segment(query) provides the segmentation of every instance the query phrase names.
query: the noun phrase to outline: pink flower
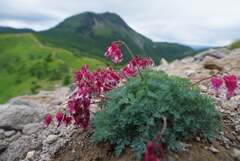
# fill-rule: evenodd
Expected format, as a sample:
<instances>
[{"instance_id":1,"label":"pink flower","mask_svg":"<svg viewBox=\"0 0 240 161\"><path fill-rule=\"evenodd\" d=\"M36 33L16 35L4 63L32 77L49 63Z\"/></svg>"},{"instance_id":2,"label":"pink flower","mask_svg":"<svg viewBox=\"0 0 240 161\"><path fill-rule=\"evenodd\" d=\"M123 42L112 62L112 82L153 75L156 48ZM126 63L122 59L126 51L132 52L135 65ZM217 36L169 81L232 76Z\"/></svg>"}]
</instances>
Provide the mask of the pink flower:
<instances>
[{"instance_id":1,"label":"pink flower","mask_svg":"<svg viewBox=\"0 0 240 161\"><path fill-rule=\"evenodd\" d=\"M154 142L153 141L149 141L147 147L147 149L145 153L145 157L144 161L159 161L161 160L157 157L159 156L161 158L165 157L164 156L163 150L161 145L159 144L154 144Z\"/></svg>"},{"instance_id":2,"label":"pink flower","mask_svg":"<svg viewBox=\"0 0 240 161\"><path fill-rule=\"evenodd\" d=\"M211 81L213 86L215 90L215 96L218 97L219 97L219 89L223 82L223 81L220 77L219 79L214 77L210 79L212 80Z\"/></svg>"},{"instance_id":3,"label":"pink flower","mask_svg":"<svg viewBox=\"0 0 240 161\"><path fill-rule=\"evenodd\" d=\"M119 45L113 42L111 46L106 48L107 52L104 54L107 58L107 60L110 59L112 60L115 65L116 65L123 60L121 59L122 57L123 56L120 48Z\"/></svg>"},{"instance_id":4,"label":"pink flower","mask_svg":"<svg viewBox=\"0 0 240 161\"><path fill-rule=\"evenodd\" d=\"M146 59L147 61L147 65L146 63L147 67L154 67L155 64L154 64L153 60L149 57L150 58Z\"/></svg>"},{"instance_id":5,"label":"pink flower","mask_svg":"<svg viewBox=\"0 0 240 161\"><path fill-rule=\"evenodd\" d=\"M128 67L133 69L137 68L137 66L142 69L146 69L146 67L153 67L154 65L153 60L149 57L150 58L146 58L139 56L135 56L134 59L129 62Z\"/></svg>"},{"instance_id":6,"label":"pink flower","mask_svg":"<svg viewBox=\"0 0 240 161\"><path fill-rule=\"evenodd\" d=\"M136 68L133 69L129 67L123 66L121 70L122 71L124 72L125 76L129 77L130 76L135 77L138 76L134 73L138 71Z\"/></svg>"},{"instance_id":7,"label":"pink flower","mask_svg":"<svg viewBox=\"0 0 240 161\"><path fill-rule=\"evenodd\" d=\"M66 127L71 123L72 117L68 117L65 113L64 118L65 119L63 119L66 125Z\"/></svg>"},{"instance_id":8,"label":"pink flower","mask_svg":"<svg viewBox=\"0 0 240 161\"><path fill-rule=\"evenodd\" d=\"M224 76L223 78L225 82L227 89L227 94L226 96L229 101L230 99L235 92L235 91L237 87L237 79L236 75L232 75L230 76Z\"/></svg>"},{"instance_id":9,"label":"pink flower","mask_svg":"<svg viewBox=\"0 0 240 161\"><path fill-rule=\"evenodd\" d=\"M64 114L62 113L56 113L56 119L58 128L59 127L64 118Z\"/></svg>"},{"instance_id":10,"label":"pink flower","mask_svg":"<svg viewBox=\"0 0 240 161\"><path fill-rule=\"evenodd\" d=\"M44 128L47 128L51 122L52 121L51 114L47 114L47 115L44 120Z\"/></svg>"},{"instance_id":11,"label":"pink flower","mask_svg":"<svg viewBox=\"0 0 240 161\"><path fill-rule=\"evenodd\" d=\"M89 109L91 101L89 100L91 99L85 98L83 101L83 105L85 109Z\"/></svg>"}]
</instances>

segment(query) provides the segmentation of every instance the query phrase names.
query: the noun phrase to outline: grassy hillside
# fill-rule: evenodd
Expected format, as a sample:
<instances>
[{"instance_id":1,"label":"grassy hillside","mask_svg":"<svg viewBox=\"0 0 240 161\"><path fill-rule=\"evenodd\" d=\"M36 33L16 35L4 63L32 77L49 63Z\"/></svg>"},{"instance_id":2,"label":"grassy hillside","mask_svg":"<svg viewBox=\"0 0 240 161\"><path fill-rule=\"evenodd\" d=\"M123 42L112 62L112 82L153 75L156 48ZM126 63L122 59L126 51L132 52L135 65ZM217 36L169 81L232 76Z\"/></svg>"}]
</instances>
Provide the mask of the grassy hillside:
<instances>
[{"instance_id":1,"label":"grassy hillside","mask_svg":"<svg viewBox=\"0 0 240 161\"><path fill-rule=\"evenodd\" d=\"M240 40L236 41L235 41L227 47L229 48L227 49L232 50L236 48L240 48Z\"/></svg>"},{"instance_id":2,"label":"grassy hillside","mask_svg":"<svg viewBox=\"0 0 240 161\"><path fill-rule=\"evenodd\" d=\"M91 12L87 12L85 13L76 15L68 18L55 27L48 30L39 33L51 38L51 42L56 42L65 48L73 48L79 51L83 51L95 56L99 57L103 57L102 54L108 44L109 45L114 41L121 40L127 43L134 53L143 55L144 56L151 56L158 65L160 58L164 57L167 60L171 61L177 58L182 58L189 55L193 54L194 50L189 47L182 45L174 43L154 43L149 39L138 33L129 27L118 15L111 13L96 14ZM124 59L124 64L130 60L130 56L126 55L127 59Z\"/></svg>"},{"instance_id":3,"label":"grassy hillside","mask_svg":"<svg viewBox=\"0 0 240 161\"><path fill-rule=\"evenodd\" d=\"M0 34L0 85L0 103L4 103L9 99L13 97L18 95L35 93L40 89L52 89L54 83L63 84L67 84L72 81L75 71L79 69L83 65L89 64L91 69L95 69L101 67L106 66L104 59L97 59L85 57L85 53L78 52L77 54L61 48L57 48L51 47L44 45L38 40L36 35L28 33L29 34ZM44 39L42 36L42 40Z\"/></svg>"}]
</instances>

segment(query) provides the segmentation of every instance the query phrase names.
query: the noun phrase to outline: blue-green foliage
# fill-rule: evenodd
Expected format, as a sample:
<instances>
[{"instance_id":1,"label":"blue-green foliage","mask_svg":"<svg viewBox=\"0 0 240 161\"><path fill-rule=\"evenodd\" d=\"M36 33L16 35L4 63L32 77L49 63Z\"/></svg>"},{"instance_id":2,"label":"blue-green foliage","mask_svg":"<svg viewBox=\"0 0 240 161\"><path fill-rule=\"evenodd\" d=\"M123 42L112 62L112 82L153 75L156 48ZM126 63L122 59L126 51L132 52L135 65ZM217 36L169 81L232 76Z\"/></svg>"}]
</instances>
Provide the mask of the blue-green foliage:
<instances>
[{"instance_id":1,"label":"blue-green foliage","mask_svg":"<svg viewBox=\"0 0 240 161\"><path fill-rule=\"evenodd\" d=\"M139 77L131 78L131 80L124 85L106 94L113 99L104 103L105 108L94 116L93 122L96 126L96 130L93 136L93 140L97 142L102 141L109 141L110 143L115 145L116 154L119 155L127 146L131 146L139 159L145 151L147 142L153 139L156 133L160 131L163 125L162 120L162 114L167 118L167 128L162 140L161 140L164 146L170 149L179 149L179 142L192 138L197 135L203 136L209 139L213 139L216 135L216 130L222 128L216 116L219 116L219 112L216 111L212 103L214 101L207 96L200 94L199 89L195 88L191 90L187 88L191 85L190 80L182 78L169 76L162 71L145 70L147 71L143 71L144 81Z\"/></svg>"}]
</instances>

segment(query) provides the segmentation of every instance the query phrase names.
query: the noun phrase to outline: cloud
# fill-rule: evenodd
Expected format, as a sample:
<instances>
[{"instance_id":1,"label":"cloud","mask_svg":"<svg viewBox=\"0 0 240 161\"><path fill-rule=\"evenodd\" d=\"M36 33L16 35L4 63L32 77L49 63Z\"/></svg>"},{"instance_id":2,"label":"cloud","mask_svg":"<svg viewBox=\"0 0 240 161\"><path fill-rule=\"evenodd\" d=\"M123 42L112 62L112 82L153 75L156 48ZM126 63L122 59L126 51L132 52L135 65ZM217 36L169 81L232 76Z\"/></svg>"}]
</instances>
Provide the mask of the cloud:
<instances>
[{"instance_id":1,"label":"cloud","mask_svg":"<svg viewBox=\"0 0 240 161\"><path fill-rule=\"evenodd\" d=\"M166 41L198 45L226 45L233 41L233 40L240 39L240 12L239 8L240 4L240 0L156 0L131 0L127 1L91 0L50 0L12 0L10 1L0 1L1 10L0 11L0 25L16 27L28 27L37 30L44 30L54 26L64 19L75 14L87 11L92 11L98 13L107 12L113 12L119 14L133 29L155 41Z\"/></svg>"}]
</instances>

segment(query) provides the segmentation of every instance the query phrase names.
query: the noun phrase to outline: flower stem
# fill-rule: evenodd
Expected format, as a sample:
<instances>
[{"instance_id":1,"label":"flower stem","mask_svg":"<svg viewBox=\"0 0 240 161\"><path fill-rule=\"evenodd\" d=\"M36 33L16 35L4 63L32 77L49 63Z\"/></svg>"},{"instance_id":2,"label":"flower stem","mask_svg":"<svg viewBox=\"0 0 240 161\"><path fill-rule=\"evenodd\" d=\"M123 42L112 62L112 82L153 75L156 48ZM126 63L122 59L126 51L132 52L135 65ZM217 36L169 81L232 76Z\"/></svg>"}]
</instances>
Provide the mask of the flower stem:
<instances>
[{"instance_id":1,"label":"flower stem","mask_svg":"<svg viewBox=\"0 0 240 161\"><path fill-rule=\"evenodd\" d=\"M161 131L156 134L155 139L156 139L159 144L161 139L161 138L165 131L167 126L167 121L165 116L163 115L162 114L163 123L163 127L162 127Z\"/></svg>"},{"instance_id":2,"label":"flower stem","mask_svg":"<svg viewBox=\"0 0 240 161\"><path fill-rule=\"evenodd\" d=\"M132 53L128 46L122 41L115 41L115 43L119 43L125 46L127 49L130 55L131 55L133 60L136 65L140 75L142 79L144 79L139 67L138 66L137 62L136 62L135 58Z\"/></svg>"},{"instance_id":3,"label":"flower stem","mask_svg":"<svg viewBox=\"0 0 240 161\"><path fill-rule=\"evenodd\" d=\"M212 76L204 78L196 82L187 88L189 88L190 89L197 84L205 80L207 80L213 77L215 77L219 74L224 74L220 72L216 72L218 73L212 75Z\"/></svg>"}]
</instances>

